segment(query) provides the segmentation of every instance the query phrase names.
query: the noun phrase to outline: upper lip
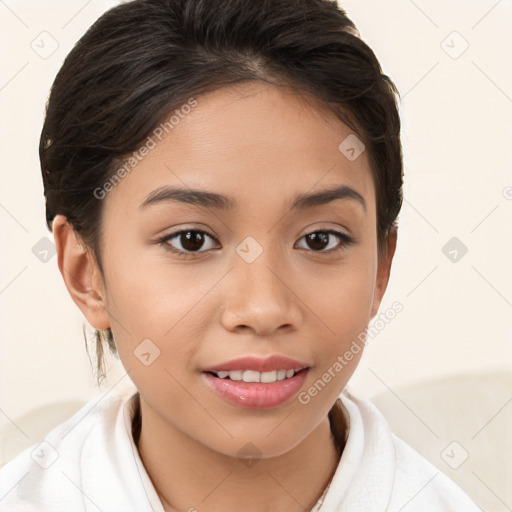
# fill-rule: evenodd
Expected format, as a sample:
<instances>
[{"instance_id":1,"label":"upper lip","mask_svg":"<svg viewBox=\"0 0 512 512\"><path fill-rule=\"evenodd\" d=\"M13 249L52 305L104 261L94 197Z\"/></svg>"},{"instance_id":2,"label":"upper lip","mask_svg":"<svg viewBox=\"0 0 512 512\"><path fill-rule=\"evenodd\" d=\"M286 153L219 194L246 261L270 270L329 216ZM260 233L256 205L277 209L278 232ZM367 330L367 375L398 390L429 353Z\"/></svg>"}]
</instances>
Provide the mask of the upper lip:
<instances>
[{"instance_id":1,"label":"upper lip","mask_svg":"<svg viewBox=\"0 0 512 512\"><path fill-rule=\"evenodd\" d=\"M250 356L242 357L218 364L204 369L204 372L234 371L239 370L251 370L261 372L265 372L277 370L292 370L299 371L310 366L311 365L283 356L273 355L265 358L261 358Z\"/></svg>"}]
</instances>

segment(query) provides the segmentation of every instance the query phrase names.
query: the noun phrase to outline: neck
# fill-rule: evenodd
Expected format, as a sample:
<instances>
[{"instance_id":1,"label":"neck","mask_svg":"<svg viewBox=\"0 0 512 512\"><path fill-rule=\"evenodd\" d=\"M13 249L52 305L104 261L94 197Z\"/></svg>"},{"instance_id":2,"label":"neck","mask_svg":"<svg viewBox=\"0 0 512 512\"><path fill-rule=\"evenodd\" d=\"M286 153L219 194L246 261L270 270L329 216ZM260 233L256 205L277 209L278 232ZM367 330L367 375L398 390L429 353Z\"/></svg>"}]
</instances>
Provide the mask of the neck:
<instances>
[{"instance_id":1,"label":"neck","mask_svg":"<svg viewBox=\"0 0 512 512\"><path fill-rule=\"evenodd\" d=\"M198 443L181 432L163 425L162 420L145 413L144 403L137 399L135 413L132 425L132 433L141 458L166 511L192 510L201 509L205 504L209 512L217 512L236 509L252 512L273 511L302 512L311 510L322 495L337 468L343 447L343 439L346 427L343 414L338 403L310 435L292 450L278 457L258 460L256 465L243 465L239 459L223 456Z\"/></svg>"}]
</instances>

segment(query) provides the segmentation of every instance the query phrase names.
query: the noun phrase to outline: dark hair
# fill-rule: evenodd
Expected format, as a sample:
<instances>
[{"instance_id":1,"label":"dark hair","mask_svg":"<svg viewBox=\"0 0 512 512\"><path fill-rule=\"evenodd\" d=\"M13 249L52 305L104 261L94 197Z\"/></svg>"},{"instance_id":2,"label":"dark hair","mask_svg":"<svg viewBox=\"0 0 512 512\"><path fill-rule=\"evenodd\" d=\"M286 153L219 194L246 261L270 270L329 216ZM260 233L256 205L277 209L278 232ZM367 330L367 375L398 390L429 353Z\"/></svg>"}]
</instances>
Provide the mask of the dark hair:
<instances>
[{"instance_id":1,"label":"dark hair","mask_svg":"<svg viewBox=\"0 0 512 512\"><path fill-rule=\"evenodd\" d=\"M94 191L105 184L126 158L130 156L169 113L195 96L235 83L258 81L291 88L323 105L351 128L364 142L371 164L377 197L377 231L379 259L385 254L389 230L394 227L402 204L403 169L396 87L383 72L372 50L358 37L356 27L334 0L135 0L118 5L102 15L76 44L65 60L51 88L39 148L46 203L46 219L49 230L56 214L64 215L86 247L91 249L102 272L101 250L102 202ZM103 340L117 353L111 330L95 331L99 379L104 377L102 368Z\"/></svg>"}]
</instances>

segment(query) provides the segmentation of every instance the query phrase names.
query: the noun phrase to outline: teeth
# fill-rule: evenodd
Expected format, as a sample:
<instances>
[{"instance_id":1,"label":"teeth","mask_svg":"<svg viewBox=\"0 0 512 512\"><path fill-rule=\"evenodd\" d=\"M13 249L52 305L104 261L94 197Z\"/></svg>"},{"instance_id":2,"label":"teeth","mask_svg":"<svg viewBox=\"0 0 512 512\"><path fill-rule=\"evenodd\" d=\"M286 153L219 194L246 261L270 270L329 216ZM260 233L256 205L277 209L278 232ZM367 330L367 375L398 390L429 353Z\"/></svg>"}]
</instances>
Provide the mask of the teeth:
<instances>
[{"instance_id":1,"label":"teeth","mask_svg":"<svg viewBox=\"0 0 512 512\"><path fill-rule=\"evenodd\" d=\"M229 371L228 373L229 377L231 380L240 381L243 379L243 371Z\"/></svg>"},{"instance_id":2,"label":"teeth","mask_svg":"<svg viewBox=\"0 0 512 512\"><path fill-rule=\"evenodd\" d=\"M260 382L264 383L268 383L277 381L277 371L271 371L267 372L262 372L260 375Z\"/></svg>"},{"instance_id":3,"label":"teeth","mask_svg":"<svg viewBox=\"0 0 512 512\"><path fill-rule=\"evenodd\" d=\"M242 378L244 382L260 382L260 376L261 376L260 372L248 370L243 372L243 376Z\"/></svg>"},{"instance_id":4,"label":"teeth","mask_svg":"<svg viewBox=\"0 0 512 512\"><path fill-rule=\"evenodd\" d=\"M220 371L216 373L219 378L223 379L228 378L235 381L242 381L250 383L258 382L265 383L270 383L278 381L281 381L294 376L296 372L293 370L277 370L265 372L261 372L250 370L237 370L235 371Z\"/></svg>"}]
</instances>

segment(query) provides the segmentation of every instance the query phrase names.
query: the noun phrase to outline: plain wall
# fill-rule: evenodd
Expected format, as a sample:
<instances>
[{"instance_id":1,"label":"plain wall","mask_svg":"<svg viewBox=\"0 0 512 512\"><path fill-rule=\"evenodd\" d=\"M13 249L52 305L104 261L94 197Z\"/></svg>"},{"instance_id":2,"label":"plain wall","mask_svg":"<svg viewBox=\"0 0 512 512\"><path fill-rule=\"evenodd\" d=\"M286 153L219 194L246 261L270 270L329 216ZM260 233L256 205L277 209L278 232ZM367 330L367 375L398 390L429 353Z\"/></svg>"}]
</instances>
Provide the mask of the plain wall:
<instances>
[{"instance_id":1,"label":"plain wall","mask_svg":"<svg viewBox=\"0 0 512 512\"><path fill-rule=\"evenodd\" d=\"M397 300L404 309L370 340L350 386L364 395L427 379L461 373L512 370L512 170L511 146L512 82L511 1L469 1L349 0L340 2L381 61L384 71L393 78L402 96L401 107L405 168L404 205L399 221L399 240L389 286L380 312L385 311ZM123 368L115 361L109 381L99 389L94 379L84 344L82 329L84 318L69 296L58 269L55 255L44 262L34 255L44 249L42 238L54 239L45 224L44 199L38 156L38 144L48 90L69 49L100 14L118 2L104 0L48 2L12 0L0 3L0 114L0 226L2 237L0 272L0 427L34 407L61 400L89 399L107 392L123 380ZM442 248L454 236L467 247L467 253L454 263Z\"/></svg>"}]
</instances>

